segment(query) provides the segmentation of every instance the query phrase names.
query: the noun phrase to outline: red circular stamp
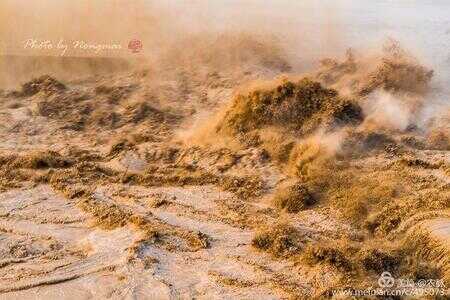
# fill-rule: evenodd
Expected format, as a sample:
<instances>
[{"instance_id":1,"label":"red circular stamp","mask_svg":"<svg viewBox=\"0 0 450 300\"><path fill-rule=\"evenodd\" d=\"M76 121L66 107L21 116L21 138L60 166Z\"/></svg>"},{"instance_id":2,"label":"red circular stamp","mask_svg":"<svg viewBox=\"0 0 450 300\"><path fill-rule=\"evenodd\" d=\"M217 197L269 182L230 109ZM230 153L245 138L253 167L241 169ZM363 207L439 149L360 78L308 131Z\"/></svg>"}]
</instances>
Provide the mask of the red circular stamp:
<instances>
[{"instance_id":1,"label":"red circular stamp","mask_svg":"<svg viewBox=\"0 0 450 300\"><path fill-rule=\"evenodd\" d=\"M141 41L137 39L134 39L130 41L128 45L128 49L132 51L134 53L138 53L142 50L143 46L143 45Z\"/></svg>"}]
</instances>

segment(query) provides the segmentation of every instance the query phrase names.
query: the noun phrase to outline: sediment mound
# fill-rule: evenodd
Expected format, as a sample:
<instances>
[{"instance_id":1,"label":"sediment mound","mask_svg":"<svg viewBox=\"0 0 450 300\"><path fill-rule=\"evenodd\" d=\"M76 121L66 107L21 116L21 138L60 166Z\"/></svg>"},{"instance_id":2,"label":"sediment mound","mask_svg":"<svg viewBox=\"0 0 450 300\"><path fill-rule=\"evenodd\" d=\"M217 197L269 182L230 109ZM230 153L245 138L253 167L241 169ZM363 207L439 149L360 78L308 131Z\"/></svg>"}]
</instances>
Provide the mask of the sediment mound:
<instances>
[{"instance_id":1,"label":"sediment mound","mask_svg":"<svg viewBox=\"0 0 450 300\"><path fill-rule=\"evenodd\" d=\"M321 127L328 128L350 124L358 124L362 119L362 112L360 107L355 103L347 99L341 98L335 90L322 87L320 83L305 78L297 82L285 81L271 90L255 90L246 95L237 95L223 119L216 128L216 132L224 132L234 134L247 133L254 130L269 126L279 126L293 130L301 134L308 134Z\"/></svg>"}]
</instances>

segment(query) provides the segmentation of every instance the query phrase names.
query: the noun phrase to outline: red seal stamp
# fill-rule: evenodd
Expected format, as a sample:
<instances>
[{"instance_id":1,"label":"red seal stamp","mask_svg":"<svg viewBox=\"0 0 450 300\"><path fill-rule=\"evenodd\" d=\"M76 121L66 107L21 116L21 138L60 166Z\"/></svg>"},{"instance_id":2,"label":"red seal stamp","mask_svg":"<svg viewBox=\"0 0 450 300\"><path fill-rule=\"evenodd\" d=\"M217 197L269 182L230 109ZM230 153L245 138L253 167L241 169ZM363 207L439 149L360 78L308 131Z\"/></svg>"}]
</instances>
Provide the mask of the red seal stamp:
<instances>
[{"instance_id":1,"label":"red seal stamp","mask_svg":"<svg viewBox=\"0 0 450 300\"><path fill-rule=\"evenodd\" d=\"M128 45L128 49L132 51L132 53L138 53L142 50L143 46L142 42L141 41L137 39L134 39L130 41Z\"/></svg>"}]
</instances>

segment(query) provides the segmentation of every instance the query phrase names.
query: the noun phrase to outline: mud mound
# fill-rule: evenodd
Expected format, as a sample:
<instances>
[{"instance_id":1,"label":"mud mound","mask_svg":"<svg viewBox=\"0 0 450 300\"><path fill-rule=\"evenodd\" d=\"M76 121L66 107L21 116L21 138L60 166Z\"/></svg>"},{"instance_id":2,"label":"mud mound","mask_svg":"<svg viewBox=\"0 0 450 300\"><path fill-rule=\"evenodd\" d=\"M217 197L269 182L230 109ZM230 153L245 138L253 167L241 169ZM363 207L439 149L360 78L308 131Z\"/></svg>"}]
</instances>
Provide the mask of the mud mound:
<instances>
[{"instance_id":1,"label":"mud mound","mask_svg":"<svg viewBox=\"0 0 450 300\"><path fill-rule=\"evenodd\" d=\"M335 90L322 87L320 83L305 78L297 82L286 81L271 90L258 90L251 92L247 95L238 95L234 100L231 107L226 113L223 119L216 128L216 132L225 132L233 134L245 133L268 126L278 126L294 130L301 134L307 134L321 127L330 128L350 124L358 124L362 119L361 107L349 100L341 98Z\"/></svg>"}]
</instances>

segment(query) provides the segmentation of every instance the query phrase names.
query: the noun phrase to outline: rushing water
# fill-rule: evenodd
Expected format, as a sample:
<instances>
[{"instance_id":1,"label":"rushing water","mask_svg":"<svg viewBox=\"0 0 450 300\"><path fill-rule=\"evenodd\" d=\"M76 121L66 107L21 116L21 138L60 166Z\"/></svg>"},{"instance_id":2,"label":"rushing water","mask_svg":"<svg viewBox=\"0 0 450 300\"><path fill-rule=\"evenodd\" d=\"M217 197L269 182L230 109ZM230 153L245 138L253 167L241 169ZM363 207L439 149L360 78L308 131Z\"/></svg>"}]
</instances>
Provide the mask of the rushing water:
<instances>
[{"instance_id":1,"label":"rushing water","mask_svg":"<svg viewBox=\"0 0 450 300\"><path fill-rule=\"evenodd\" d=\"M419 55L425 62L431 64L438 72L436 74L450 84L450 1L446 0L399 0L395 1L381 0L374 1L368 0L360 0L358 1L347 1L340 11L341 17L343 21L342 26L347 30L348 34L347 38L352 41L366 41L371 42L389 36L396 38Z\"/></svg>"},{"instance_id":2,"label":"rushing water","mask_svg":"<svg viewBox=\"0 0 450 300\"><path fill-rule=\"evenodd\" d=\"M204 1L182 1L172 0L167 2L169 6L183 6L185 15L195 14L200 23L224 29L236 27L241 28L247 26L253 29L258 28L261 32L272 31L281 36L285 33L299 37L295 41L299 47L291 47L300 59L306 50L308 58L312 54L325 55L333 50L343 50L348 47L367 48L379 47L387 37L396 39L405 47L415 54L422 61L436 70L437 79L450 87L450 0L290 0L248 0L244 1L234 0L222 0L210 1L206 6Z\"/></svg>"},{"instance_id":3,"label":"rushing water","mask_svg":"<svg viewBox=\"0 0 450 300\"><path fill-rule=\"evenodd\" d=\"M57 41L61 38L70 39L88 39L94 43L119 41L126 45L131 37L136 36L144 40L145 49L151 48L153 41L145 38L152 34L159 34L158 30L144 22L140 23L140 12L148 10L151 14L161 18L162 27L182 24L182 33L169 31L171 37L175 38L189 32L208 30L246 30L267 34L272 33L286 43L294 66L309 67L313 61L323 57L341 55L349 47L365 50L379 47L387 37L394 38L413 53L424 63L437 71L435 81L450 88L450 0L210 0L166 0L162 1L146 0L138 0L132 4L125 1L116 1L98 0L92 9L90 0L86 5L66 0L0 1L0 54L3 46L6 54L18 53L23 50L22 41L29 38L39 38ZM153 8L152 3L164 8L163 14ZM116 24L112 20L122 16L125 22ZM42 51L33 51L32 55L41 55ZM167 12L173 12L172 17L166 17ZM129 53L124 46L125 54Z\"/></svg>"}]
</instances>

